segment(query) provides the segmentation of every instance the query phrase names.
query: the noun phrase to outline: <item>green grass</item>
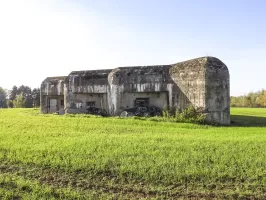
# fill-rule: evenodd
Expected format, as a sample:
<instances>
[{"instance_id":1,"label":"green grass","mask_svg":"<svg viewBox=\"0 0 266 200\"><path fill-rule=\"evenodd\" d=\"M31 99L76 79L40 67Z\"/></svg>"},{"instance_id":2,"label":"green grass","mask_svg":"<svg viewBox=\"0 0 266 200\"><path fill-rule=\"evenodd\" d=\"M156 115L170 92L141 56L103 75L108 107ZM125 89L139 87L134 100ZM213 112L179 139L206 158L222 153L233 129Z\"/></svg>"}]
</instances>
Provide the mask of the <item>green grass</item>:
<instances>
[{"instance_id":1,"label":"green grass","mask_svg":"<svg viewBox=\"0 0 266 200\"><path fill-rule=\"evenodd\" d=\"M266 126L266 108L232 108L231 114L232 118L232 125L240 126L259 127L257 126L264 127Z\"/></svg>"},{"instance_id":2,"label":"green grass","mask_svg":"<svg viewBox=\"0 0 266 200\"><path fill-rule=\"evenodd\" d=\"M69 115L65 116L53 115L40 115L39 110L29 109L0 109L0 199L125 199L146 198L150 199L177 198L266 198L266 121L266 109L231 108L233 125L229 127L216 127L182 123L156 122L151 119L130 119L108 118L80 115Z\"/></svg>"}]
</instances>

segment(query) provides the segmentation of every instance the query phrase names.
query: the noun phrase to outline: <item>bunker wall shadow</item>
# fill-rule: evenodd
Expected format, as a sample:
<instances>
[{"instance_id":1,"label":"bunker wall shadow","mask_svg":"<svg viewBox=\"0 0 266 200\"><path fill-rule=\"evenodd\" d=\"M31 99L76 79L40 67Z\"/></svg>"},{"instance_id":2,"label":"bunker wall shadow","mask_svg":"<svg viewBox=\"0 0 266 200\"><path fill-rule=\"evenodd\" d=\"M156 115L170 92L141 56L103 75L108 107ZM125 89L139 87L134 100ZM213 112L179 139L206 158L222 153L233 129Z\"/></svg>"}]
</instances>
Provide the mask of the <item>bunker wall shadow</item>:
<instances>
[{"instance_id":1,"label":"bunker wall shadow","mask_svg":"<svg viewBox=\"0 0 266 200\"><path fill-rule=\"evenodd\" d=\"M242 127L266 127L266 117L253 116L237 115L231 115L231 126Z\"/></svg>"}]
</instances>

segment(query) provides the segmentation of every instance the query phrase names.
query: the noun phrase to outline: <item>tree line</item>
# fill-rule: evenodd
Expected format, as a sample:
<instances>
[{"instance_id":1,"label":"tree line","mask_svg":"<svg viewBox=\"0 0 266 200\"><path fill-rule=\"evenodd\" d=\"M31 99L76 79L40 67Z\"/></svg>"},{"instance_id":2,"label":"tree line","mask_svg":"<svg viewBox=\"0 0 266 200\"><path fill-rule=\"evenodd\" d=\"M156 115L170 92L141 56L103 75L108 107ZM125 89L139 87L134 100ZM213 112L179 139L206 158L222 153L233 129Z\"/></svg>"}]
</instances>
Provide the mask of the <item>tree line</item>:
<instances>
[{"instance_id":1,"label":"tree line","mask_svg":"<svg viewBox=\"0 0 266 200\"><path fill-rule=\"evenodd\" d=\"M0 89L0 108L28 108L39 107L40 105L40 89L38 88L31 89L31 88L27 86L22 85L18 87L17 86L13 86L12 90L4 90L1 86ZM231 107L261 107L265 108L266 106L266 90L262 89L262 90L255 92L251 92L246 95L238 96L231 96L230 99L230 103Z\"/></svg>"},{"instance_id":2,"label":"tree line","mask_svg":"<svg viewBox=\"0 0 266 200\"><path fill-rule=\"evenodd\" d=\"M255 92L251 92L246 95L238 96L237 97L231 96L230 101L231 108L232 107L250 107L257 108L261 107L265 108L266 106L266 90L262 89L262 90Z\"/></svg>"},{"instance_id":3,"label":"tree line","mask_svg":"<svg viewBox=\"0 0 266 200\"><path fill-rule=\"evenodd\" d=\"M1 87L0 88L0 108L28 108L39 107L40 105L40 89L38 88L31 89L31 88L27 86L22 85L18 87L16 86L15 86L10 90L6 90Z\"/></svg>"}]
</instances>

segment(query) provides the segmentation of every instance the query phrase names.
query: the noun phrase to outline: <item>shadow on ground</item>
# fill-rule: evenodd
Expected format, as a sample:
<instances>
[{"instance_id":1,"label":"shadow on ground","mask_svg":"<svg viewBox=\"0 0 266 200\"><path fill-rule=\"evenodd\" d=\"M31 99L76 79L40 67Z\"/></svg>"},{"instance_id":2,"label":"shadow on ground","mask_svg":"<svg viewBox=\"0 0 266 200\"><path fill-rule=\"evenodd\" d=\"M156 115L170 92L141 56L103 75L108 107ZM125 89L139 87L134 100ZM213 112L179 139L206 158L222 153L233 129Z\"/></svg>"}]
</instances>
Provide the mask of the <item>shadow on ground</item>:
<instances>
[{"instance_id":1,"label":"shadow on ground","mask_svg":"<svg viewBox=\"0 0 266 200\"><path fill-rule=\"evenodd\" d=\"M231 115L231 126L248 127L266 127L266 117L251 116L235 115Z\"/></svg>"}]
</instances>

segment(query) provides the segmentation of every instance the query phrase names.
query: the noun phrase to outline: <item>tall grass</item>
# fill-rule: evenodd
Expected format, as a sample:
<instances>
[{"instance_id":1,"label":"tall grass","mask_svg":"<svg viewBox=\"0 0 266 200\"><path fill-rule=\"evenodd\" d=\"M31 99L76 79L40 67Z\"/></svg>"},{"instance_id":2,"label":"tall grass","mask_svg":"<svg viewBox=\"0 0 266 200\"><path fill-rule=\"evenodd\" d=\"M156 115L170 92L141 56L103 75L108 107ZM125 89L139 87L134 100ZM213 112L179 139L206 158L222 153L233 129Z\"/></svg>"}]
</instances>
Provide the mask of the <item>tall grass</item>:
<instances>
[{"instance_id":1,"label":"tall grass","mask_svg":"<svg viewBox=\"0 0 266 200\"><path fill-rule=\"evenodd\" d=\"M33 181L40 187L47 187L57 190L68 188L70 192L66 192L65 197L71 199L73 195L85 195L94 192L100 198L103 194L107 197L152 198L203 197L231 198L240 197L263 197L266 192L264 185L266 185L266 140L266 127L216 127L185 123L157 122L151 120L110 118L78 115L40 115L39 110L29 109L1 109L0 114L0 177L6 174L10 177L15 177L14 183L18 180ZM266 116L262 110L253 110L252 115ZM231 109L232 113L237 113L241 116L241 111L237 109ZM243 109L242 112L252 112ZM11 189L5 191L8 195Z\"/></svg>"}]
</instances>

